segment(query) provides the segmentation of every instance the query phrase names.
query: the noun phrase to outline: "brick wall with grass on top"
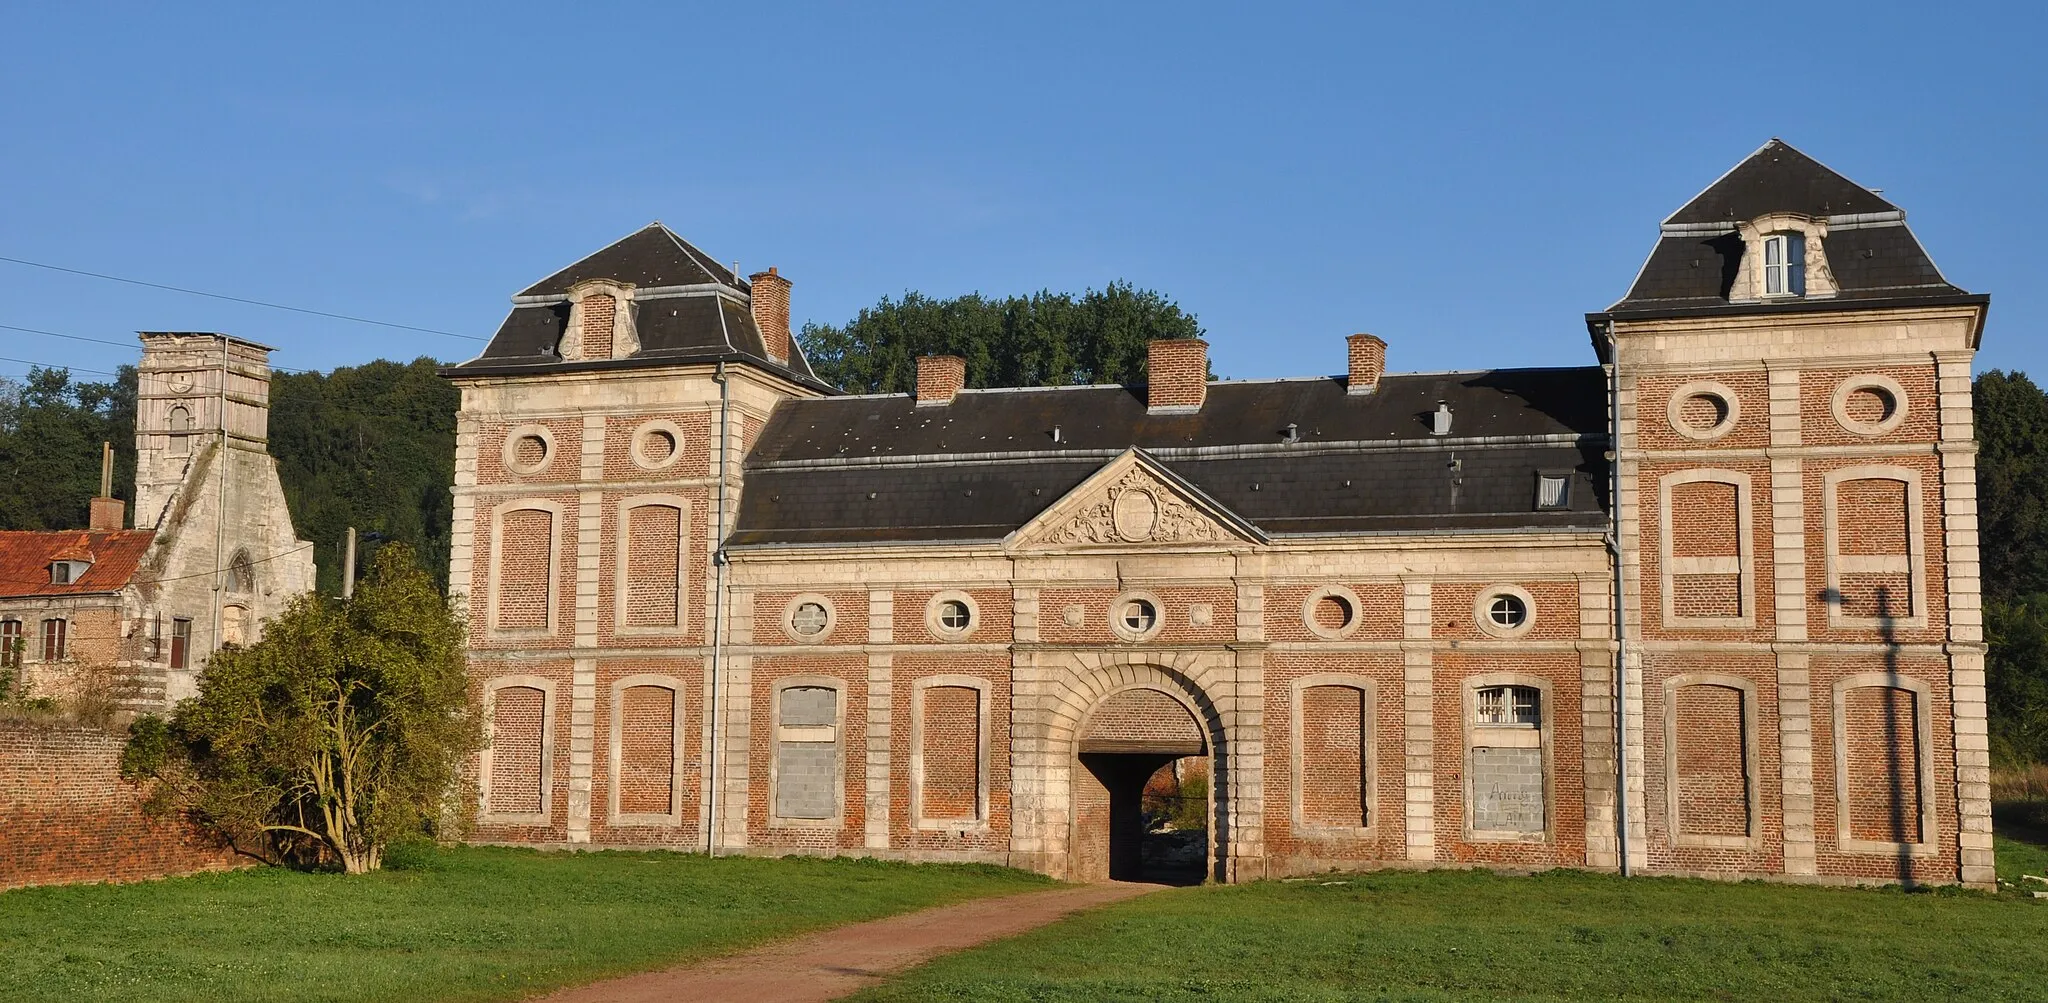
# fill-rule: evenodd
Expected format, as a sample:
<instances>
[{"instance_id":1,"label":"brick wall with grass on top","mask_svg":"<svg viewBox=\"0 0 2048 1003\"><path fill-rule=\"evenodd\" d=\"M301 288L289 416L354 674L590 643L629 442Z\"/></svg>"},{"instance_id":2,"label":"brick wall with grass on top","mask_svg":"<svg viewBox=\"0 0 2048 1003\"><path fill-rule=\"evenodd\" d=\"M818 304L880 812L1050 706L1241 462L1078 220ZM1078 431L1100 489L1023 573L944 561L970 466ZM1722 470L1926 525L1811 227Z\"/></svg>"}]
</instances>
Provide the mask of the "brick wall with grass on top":
<instances>
[{"instance_id":1,"label":"brick wall with grass on top","mask_svg":"<svg viewBox=\"0 0 2048 1003\"><path fill-rule=\"evenodd\" d=\"M93 728L0 722L0 888L90 882L121 882L232 868L247 862L179 821L151 818L142 811L145 790L120 778L119 761L126 736Z\"/></svg>"}]
</instances>

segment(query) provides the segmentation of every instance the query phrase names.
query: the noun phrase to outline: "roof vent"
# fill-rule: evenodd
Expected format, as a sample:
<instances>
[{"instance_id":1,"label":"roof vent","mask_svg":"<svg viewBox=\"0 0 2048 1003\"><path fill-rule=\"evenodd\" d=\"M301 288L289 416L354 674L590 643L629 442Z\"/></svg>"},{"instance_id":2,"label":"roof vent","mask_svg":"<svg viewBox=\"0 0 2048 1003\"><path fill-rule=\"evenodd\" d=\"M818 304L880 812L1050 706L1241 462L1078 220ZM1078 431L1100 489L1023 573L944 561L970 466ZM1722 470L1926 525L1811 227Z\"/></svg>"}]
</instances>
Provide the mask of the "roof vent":
<instances>
[{"instance_id":1,"label":"roof vent","mask_svg":"<svg viewBox=\"0 0 2048 1003\"><path fill-rule=\"evenodd\" d=\"M1441 436L1450 434L1452 427L1452 412L1448 405L1447 401L1439 400L1432 416L1431 434Z\"/></svg>"},{"instance_id":2,"label":"roof vent","mask_svg":"<svg viewBox=\"0 0 2048 1003\"><path fill-rule=\"evenodd\" d=\"M919 407L949 404L965 385L965 359L957 356L925 356L916 360L916 375L915 404Z\"/></svg>"},{"instance_id":3,"label":"roof vent","mask_svg":"<svg viewBox=\"0 0 2048 1003\"><path fill-rule=\"evenodd\" d=\"M1290 422L1282 430L1282 439L1283 443L1291 444L1299 442L1301 437L1298 424Z\"/></svg>"}]
</instances>

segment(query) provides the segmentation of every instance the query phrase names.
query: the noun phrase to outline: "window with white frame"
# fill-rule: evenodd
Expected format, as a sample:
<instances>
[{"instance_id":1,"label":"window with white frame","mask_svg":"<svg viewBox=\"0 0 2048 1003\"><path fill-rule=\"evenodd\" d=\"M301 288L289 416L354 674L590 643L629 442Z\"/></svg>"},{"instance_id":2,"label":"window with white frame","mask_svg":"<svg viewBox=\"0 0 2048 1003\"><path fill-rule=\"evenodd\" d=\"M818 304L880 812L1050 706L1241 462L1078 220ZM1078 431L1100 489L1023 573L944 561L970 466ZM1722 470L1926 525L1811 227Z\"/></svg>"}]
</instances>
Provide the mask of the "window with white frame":
<instances>
[{"instance_id":1,"label":"window with white frame","mask_svg":"<svg viewBox=\"0 0 2048 1003\"><path fill-rule=\"evenodd\" d=\"M1792 233L1768 234L1763 241L1764 294L1770 296L1799 296L1804 294L1804 236Z\"/></svg>"},{"instance_id":2,"label":"window with white frame","mask_svg":"<svg viewBox=\"0 0 2048 1003\"><path fill-rule=\"evenodd\" d=\"M13 619L0 621L0 668L15 668L21 666L24 644L22 630L22 621Z\"/></svg>"}]
</instances>

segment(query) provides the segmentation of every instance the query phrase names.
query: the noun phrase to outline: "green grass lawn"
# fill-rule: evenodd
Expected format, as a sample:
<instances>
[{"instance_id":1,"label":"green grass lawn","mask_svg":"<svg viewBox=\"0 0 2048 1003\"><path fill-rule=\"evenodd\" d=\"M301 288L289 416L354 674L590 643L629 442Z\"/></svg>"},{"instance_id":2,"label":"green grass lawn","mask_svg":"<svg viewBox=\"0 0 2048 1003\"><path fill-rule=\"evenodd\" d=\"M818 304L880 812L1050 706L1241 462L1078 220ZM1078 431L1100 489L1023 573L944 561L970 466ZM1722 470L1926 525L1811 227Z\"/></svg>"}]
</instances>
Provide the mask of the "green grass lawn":
<instances>
[{"instance_id":1,"label":"green grass lawn","mask_svg":"<svg viewBox=\"0 0 2048 1003\"><path fill-rule=\"evenodd\" d=\"M262 869L127 885L28 889L0 893L0 1001L422 1001L515 999L542 989L709 956L792 933L986 895L1048 887L1050 881L1021 872L978 866L918 866L847 859L715 859L675 853L554 853L475 847L400 852L391 871L358 877Z\"/></svg>"},{"instance_id":2,"label":"green grass lawn","mask_svg":"<svg viewBox=\"0 0 2048 1003\"><path fill-rule=\"evenodd\" d=\"M1160 892L987 947L936 961L856 999L870 1003L910 1001L1087 1001L1586 1000L2041 1000L2048 997L2048 903L2013 890L1997 896L1955 891L1923 892L1619 877L1559 871L1524 878L1469 871L1389 872ZM1999 871L2048 875L2048 850L2003 839Z\"/></svg>"}]
</instances>

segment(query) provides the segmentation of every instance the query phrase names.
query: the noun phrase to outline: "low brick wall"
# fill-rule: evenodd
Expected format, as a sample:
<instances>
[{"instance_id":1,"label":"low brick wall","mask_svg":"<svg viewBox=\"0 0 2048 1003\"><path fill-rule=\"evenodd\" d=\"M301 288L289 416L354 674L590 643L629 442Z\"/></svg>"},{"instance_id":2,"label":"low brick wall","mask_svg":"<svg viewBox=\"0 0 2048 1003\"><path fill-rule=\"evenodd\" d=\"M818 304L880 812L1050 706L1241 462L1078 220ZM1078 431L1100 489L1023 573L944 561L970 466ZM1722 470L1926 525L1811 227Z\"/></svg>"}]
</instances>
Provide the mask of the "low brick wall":
<instances>
[{"instance_id":1,"label":"low brick wall","mask_svg":"<svg viewBox=\"0 0 2048 1003\"><path fill-rule=\"evenodd\" d=\"M132 881L239 866L238 859L180 823L149 818L141 811L142 790L118 776L124 736L92 728L0 722L0 888L102 881Z\"/></svg>"}]
</instances>

